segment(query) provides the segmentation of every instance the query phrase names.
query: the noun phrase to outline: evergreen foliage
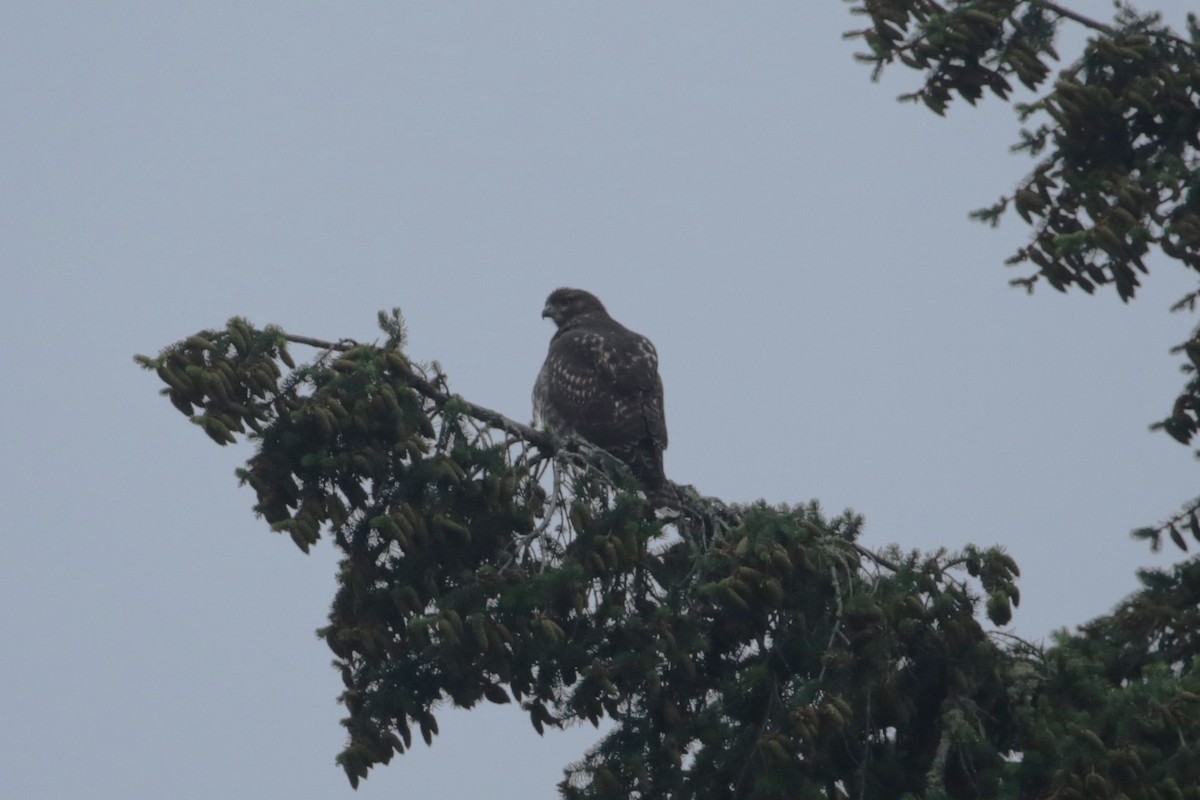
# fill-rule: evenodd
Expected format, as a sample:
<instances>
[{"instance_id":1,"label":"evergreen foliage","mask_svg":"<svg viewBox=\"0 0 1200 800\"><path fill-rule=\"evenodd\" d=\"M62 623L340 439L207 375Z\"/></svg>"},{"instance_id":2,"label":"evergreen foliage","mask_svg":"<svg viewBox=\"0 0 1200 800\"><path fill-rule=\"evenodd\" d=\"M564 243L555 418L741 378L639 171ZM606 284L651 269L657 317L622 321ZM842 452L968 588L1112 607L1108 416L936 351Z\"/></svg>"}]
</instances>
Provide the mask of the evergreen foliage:
<instances>
[{"instance_id":1,"label":"evergreen foliage","mask_svg":"<svg viewBox=\"0 0 1200 800\"><path fill-rule=\"evenodd\" d=\"M631 477L601 451L530 428L452 394L441 370L406 358L402 319L381 313L384 343L324 342L235 319L136 360L159 375L169 401L220 445L248 436L256 450L237 475L257 493L256 512L305 551L326 535L343 554L327 627L320 629L343 679L348 744L336 758L353 785L421 738L432 743L441 706L518 702L538 731L609 717L613 728L558 786L564 798L1136 798L1200 798L1200 559L1140 575L1144 587L1115 610L1041 650L1001 631L1019 602L1016 565L1001 549L968 547L962 553L873 552L857 542L862 520L850 512L830 518L816 505L730 507L686 488L675 517L652 515ZM1153 251L1200 271L1200 25L1190 16L1186 38L1121 3L1111 25L1040 0L850 0L870 26L850 34L866 43L876 74L896 61L923 74L922 86L906 96L943 115L955 94L973 104L988 92L1007 100L1018 81L1034 98L1015 106L1024 129L1015 148L1036 160L1030 175L976 218L994 225L1010 207L1031 227L1030 240L1009 261L1034 270L1013 282L1031 290L1042 279L1060 291L1112 286L1124 301L1134 297ZM1186 446L1200 430L1200 328L1180 347L1188 383L1159 427ZM1134 533L1150 542L1200 540L1200 498L1163 523ZM1057 25L1063 19L1094 31L1081 56L1051 80ZM297 365L288 343L318 348L315 358ZM1174 307L1195 311L1199 290Z\"/></svg>"},{"instance_id":2,"label":"evergreen foliage","mask_svg":"<svg viewBox=\"0 0 1200 800\"><path fill-rule=\"evenodd\" d=\"M1037 163L1014 191L971 216L994 225L1011 206L1031 229L1029 242L1008 260L1009 265L1032 265L1032 273L1011 281L1030 290L1041 280L1064 292L1073 287L1092 293L1101 286L1112 286L1124 302L1132 299L1148 271L1147 258L1154 250L1194 271L1200 271L1200 25L1195 14L1188 14L1186 37L1163 25L1160 14L1142 14L1125 2L1115 2L1117 12L1111 24L1100 22L1046 0L852 0L852 12L869 18L871 26L846 34L865 43L870 51L858 57L873 65L876 76L895 62L922 73L923 85L900 99L921 102L942 116L956 94L973 105L988 92L1007 101L1017 81L1036 97L1014 105L1023 127L1014 151L1027 153ZM1181 367L1188 380L1165 418L1151 426L1187 446L1200 430L1200 327L1172 351L1187 356ZM1051 79L1058 23L1064 20L1092 31L1081 55ZM1198 496L1165 522L1134 532L1158 546L1164 533L1186 550L1179 528L1193 525L1200 505ZM1171 310L1196 311L1199 289L1181 298Z\"/></svg>"},{"instance_id":3,"label":"evergreen foliage","mask_svg":"<svg viewBox=\"0 0 1200 800\"><path fill-rule=\"evenodd\" d=\"M238 475L257 492L256 512L305 551L326 535L343 554L325 638L342 677L348 744L336 758L352 784L414 744L414 732L431 744L440 706L517 702L538 731L609 717L614 727L580 763L569 766L559 789L564 798L1025 798L1056 797L1200 798L1200 679L1196 639L1200 565L1192 561L1170 574L1146 573L1144 592L1045 653L999 631L1019 602L1016 565L1001 549L966 548L962 553L872 552L856 542L863 522L852 512L829 518L818 506L728 506L688 491L676 517L661 519L650 512L631 479L597 451L527 427L452 394L440 369L413 364L405 355L402 320L397 312L379 317L387 339L380 345L320 341L234 319L137 361L161 377L169 400L220 445L246 434L256 449ZM289 342L319 348L313 360L297 365L287 350Z\"/></svg>"}]
</instances>

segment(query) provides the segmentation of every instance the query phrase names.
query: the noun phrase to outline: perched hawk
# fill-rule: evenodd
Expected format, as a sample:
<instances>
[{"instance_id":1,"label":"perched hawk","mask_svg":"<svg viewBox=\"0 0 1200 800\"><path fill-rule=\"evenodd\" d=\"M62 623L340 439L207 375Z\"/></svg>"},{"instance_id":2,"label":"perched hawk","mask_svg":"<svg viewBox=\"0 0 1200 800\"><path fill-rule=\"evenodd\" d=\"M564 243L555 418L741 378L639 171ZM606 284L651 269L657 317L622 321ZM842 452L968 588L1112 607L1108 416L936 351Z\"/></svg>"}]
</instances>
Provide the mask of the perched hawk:
<instances>
[{"instance_id":1,"label":"perched hawk","mask_svg":"<svg viewBox=\"0 0 1200 800\"><path fill-rule=\"evenodd\" d=\"M665 485L662 454L668 443L664 412L663 389L657 366L657 353L650 341L613 320L597 297L579 289L559 288L549 295L541 316L552 318L558 329L551 339L548 353L533 389L534 418L559 435L580 437L601 448L626 464L651 496Z\"/></svg>"}]
</instances>

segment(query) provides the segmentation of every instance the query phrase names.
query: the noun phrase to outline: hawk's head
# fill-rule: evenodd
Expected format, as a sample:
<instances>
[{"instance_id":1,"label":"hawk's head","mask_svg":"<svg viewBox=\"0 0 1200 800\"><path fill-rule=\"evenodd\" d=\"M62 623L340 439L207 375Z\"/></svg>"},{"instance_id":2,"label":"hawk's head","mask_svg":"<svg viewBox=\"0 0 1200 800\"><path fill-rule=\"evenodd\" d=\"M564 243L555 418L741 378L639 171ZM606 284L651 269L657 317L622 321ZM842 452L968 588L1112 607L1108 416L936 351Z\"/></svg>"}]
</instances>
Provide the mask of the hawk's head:
<instances>
[{"instance_id":1,"label":"hawk's head","mask_svg":"<svg viewBox=\"0 0 1200 800\"><path fill-rule=\"evenodd\" d=\"M584 290L569 288L559 288L549 294L541 316L550 318L554 321L557 327L561 328L569 322L576 319L587 315L596 314L607 316L604 306L596 296Z\"/></svg>"}]
</instances>

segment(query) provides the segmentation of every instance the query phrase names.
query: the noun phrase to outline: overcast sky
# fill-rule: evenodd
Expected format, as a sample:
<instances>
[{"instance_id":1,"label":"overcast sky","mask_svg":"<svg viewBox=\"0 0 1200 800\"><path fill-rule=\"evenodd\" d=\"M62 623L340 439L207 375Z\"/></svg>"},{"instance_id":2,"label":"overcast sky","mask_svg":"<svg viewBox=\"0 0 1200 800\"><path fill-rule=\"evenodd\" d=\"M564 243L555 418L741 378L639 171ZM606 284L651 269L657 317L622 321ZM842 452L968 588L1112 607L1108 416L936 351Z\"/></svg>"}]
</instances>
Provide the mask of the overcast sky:
<instances>
[{"instance_id":1,"label":"overcast sky","mask_svg":"<svg viewBox=\"0 0 1200 800\"><path fill-rule=\"evenodd\" d=\"M354 795L332 760L344 741L333 657L316 637L333 594L336 551L326 542L307 557L252 515L253 496L232 475L251 450L216 447L157 394L160 383L130 360L235 315L317 337L374 339L376 310L400 305L409 320L412 357L442 362L457 392L518 419L529 419L529 392L553 327L539 316L546 293L562 284L596 291L617 319L656 342L666 388L670 477L728 501L820 502L833 513L850 506L867 516L866 544L928 549L1002 543L1022 566L1022 603L1011 630L1034 640L1107 611L1136 585L1134 569L1179 559L1128 540L1130 528L1157 521L1196 491L1190 452L1146 426L1164 415L1184 380L1168 351L1195 322L1166 309L1195 282L1161 259L1137 301L1010 289L1002 262L1024 239L1019 223L991 231L966 215L1012 188L1030 164L1007 150L1018 128L1007 105L954 106L948 120L893 100L916 76L900 73L876 85L840 33L857 23L842 2L100 3L7 2L0 29L0 292L5 392L0 397L4 554L0 561L0 790L2 798L348 798ZM539 736L513 706L441 714L442 735L372 774L357 796L551 798L563 767L597 739L591 727ZM1175 23L1194 2L1157 0ZM1076 2L1074 7L1103 15L1108 3Z\"/></svg>"}]
</instances>

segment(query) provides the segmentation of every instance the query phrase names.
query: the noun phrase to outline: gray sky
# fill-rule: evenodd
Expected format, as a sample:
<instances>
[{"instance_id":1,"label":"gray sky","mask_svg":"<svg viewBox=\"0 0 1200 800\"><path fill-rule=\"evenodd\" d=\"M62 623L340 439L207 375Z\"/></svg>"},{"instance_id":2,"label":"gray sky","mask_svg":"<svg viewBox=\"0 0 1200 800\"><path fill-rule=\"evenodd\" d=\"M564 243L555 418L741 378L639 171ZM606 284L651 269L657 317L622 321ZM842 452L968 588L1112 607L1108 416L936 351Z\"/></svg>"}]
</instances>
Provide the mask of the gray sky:
<instances>
[{"instance_id":1,"label":"gray sky","mask_svg":"<svg viewBox=\"0 0 1200 800\"><path fill-rule=\"evenodd\" d=\"M316 337L374 339L376 310L400 305L409 319L413 358L441 360L458 392L519 419L529 419L529 392L552 329L539 315L545 294L560 284L593 289L618 319L657 343L666 387L670 477L730 501L821 502L832 512L849 506L867 515L867 544L924 548L1003 543L1022 566L1022 603L1011 629L1033 639L1105 612L1136 586L1134 568L1179 559L1128 540L1127 531L1170 512L1196 490L1190 451L1145 428L1164 414L1183 381L1167 351L1194 323L1165 309L1195 282L1161 260L1138 301L1010 290L1002 262L1025 236L1017 223L992 231L965 216L1014 186L1030 163L1007 152L1018 127L1005 104L955 105L948 121L894 100L915 75L871 83L840 34L858 22L839 1L753 3L92 3L8 2L0 32L0 294L6 388L0 400L5 553L0 568L0 796L16 798L328 798L353 796L333 758L343 741L332 656L312 632L325 622L337 553L326 543L306 557L250 513L253 497L233 476L249 448L217 448L157 394L159 383L130 360L236 314ZM441 736L373 773L358 797L551 797L561 769L597 738L591 727L538 737L521 711L495 706L440 715ZM1193 2L1158 0L1176 23ZM1105 14L1108 3L1077 2L1078 9Z\"/></svg>"}]
</instances>

